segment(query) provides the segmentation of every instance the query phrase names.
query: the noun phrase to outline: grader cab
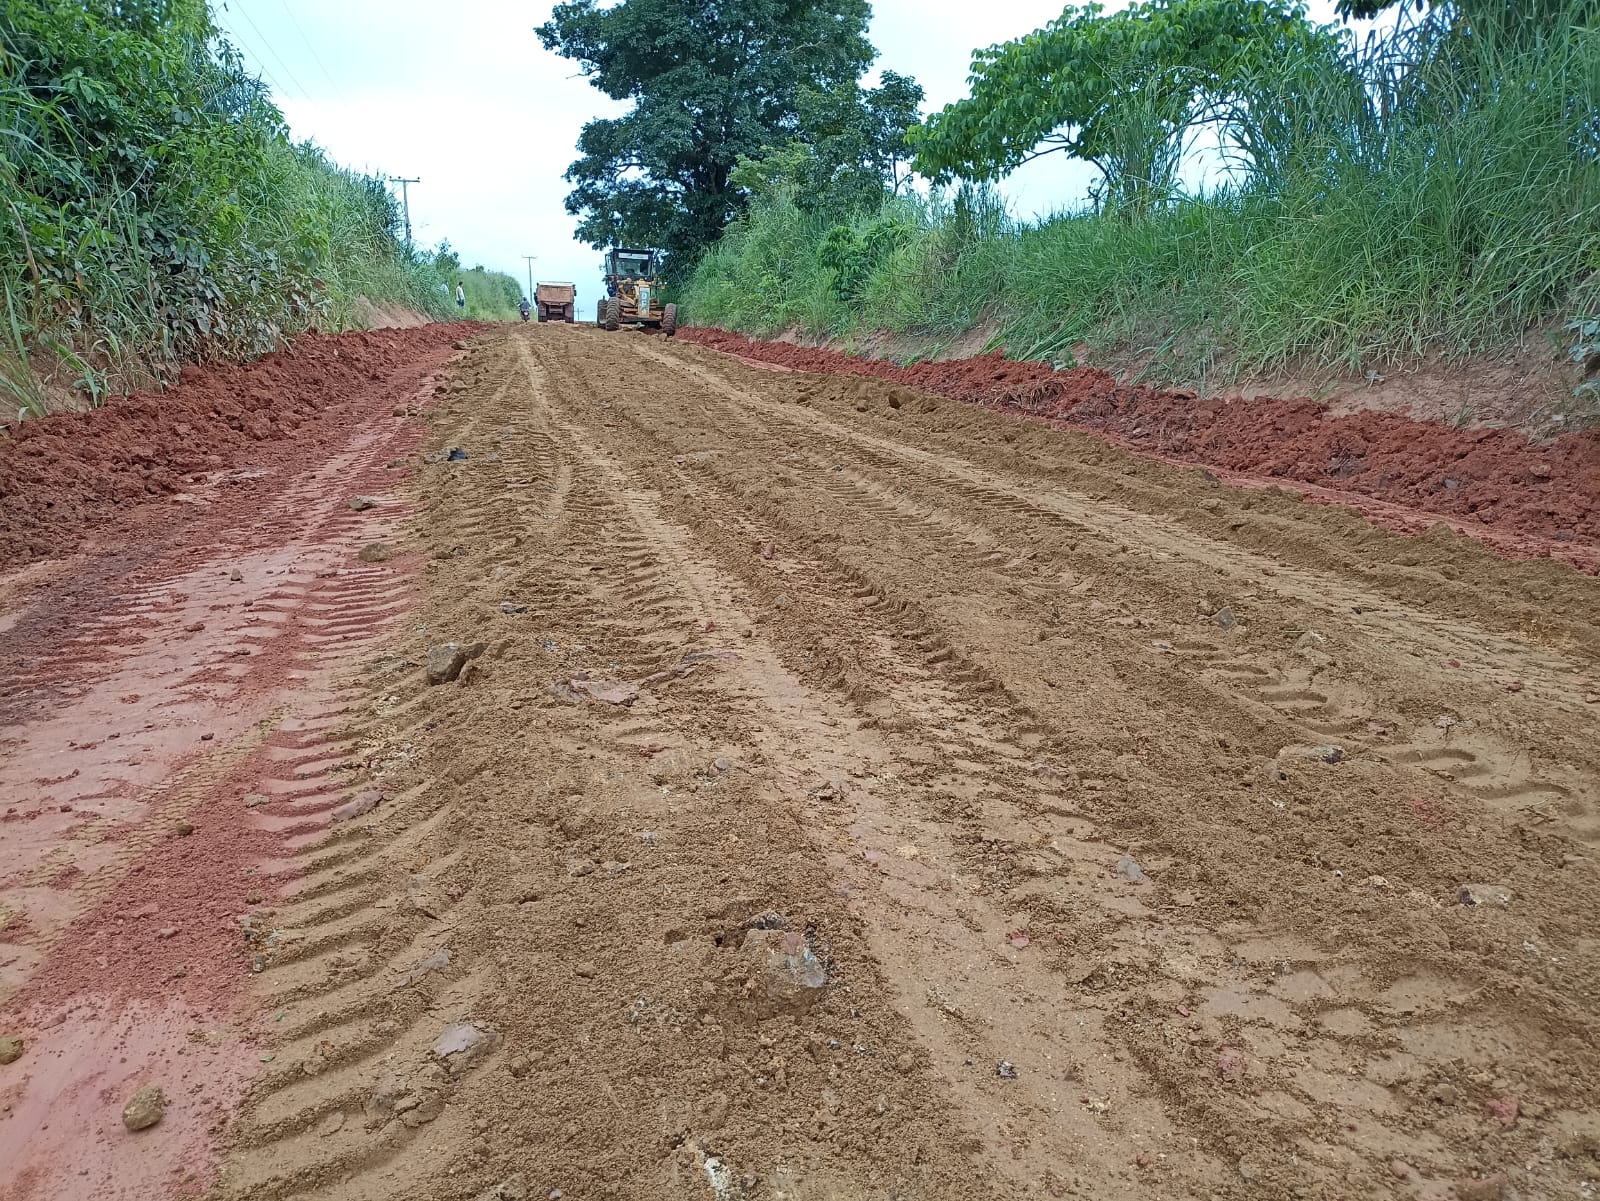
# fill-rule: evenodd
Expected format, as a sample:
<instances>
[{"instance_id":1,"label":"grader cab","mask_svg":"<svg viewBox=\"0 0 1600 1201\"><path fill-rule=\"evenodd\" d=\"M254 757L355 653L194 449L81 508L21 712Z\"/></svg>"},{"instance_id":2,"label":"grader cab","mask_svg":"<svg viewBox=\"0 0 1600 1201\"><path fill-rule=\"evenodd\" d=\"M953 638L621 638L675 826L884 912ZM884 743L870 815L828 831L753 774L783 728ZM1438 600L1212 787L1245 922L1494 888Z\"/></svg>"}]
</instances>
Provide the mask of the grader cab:
<instances>
[{"instance_id":1,"label":"grader cab","mask_svg":"<svg viewBox=\"0 0 1600 1201\"><path fill-rule=\"evenodd\" d=\"M662 302L660 283L657 274L659 253L655 250L614 248L608 252L605 267L606 296L598 303L597 324L612 332L624 325L658 328L669 337L675 333L677 325L677 304Z\"/></svg>"}]
</instances>

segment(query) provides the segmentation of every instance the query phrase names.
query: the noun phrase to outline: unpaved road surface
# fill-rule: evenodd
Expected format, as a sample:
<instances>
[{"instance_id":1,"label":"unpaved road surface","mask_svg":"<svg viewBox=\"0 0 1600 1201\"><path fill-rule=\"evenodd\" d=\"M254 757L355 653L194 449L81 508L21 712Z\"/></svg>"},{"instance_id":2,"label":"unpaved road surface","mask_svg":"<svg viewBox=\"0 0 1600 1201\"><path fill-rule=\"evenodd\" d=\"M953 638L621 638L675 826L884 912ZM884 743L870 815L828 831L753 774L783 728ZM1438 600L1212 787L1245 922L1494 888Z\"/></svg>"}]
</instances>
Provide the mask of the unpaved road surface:
<instances>
[{"instance_id":1,"label":"unpaved road surface","mask_svg":"<svg viewBox=\"0 0 1600 1201\"><path fill-rule=\"evenodd\" d=\"M16 641L38 607L111 552L8 585L9 690L0 1034L24 1037L22 1057L0 1068L0 1197L647 1198L1582 1198L1600 1177L1598 584L1563 564L1507 560L1448 532L1404 538L1342 511L1137 457L1101 441L875 380L766 371L697 346L560 325L495 329L474 339L422 423L375 390L372 424L331 439L212 552L101 575L94 620L63 642ZM125 1132L120 1107L143 1084L163 1087L169 1108L153 1130ZM111 738L142 737L144 769L90 787ZM205 610L232 622L217 646L176 641ZM252 685L249 672L251 637L280 660Z\"/></svg>"}]
</instances>

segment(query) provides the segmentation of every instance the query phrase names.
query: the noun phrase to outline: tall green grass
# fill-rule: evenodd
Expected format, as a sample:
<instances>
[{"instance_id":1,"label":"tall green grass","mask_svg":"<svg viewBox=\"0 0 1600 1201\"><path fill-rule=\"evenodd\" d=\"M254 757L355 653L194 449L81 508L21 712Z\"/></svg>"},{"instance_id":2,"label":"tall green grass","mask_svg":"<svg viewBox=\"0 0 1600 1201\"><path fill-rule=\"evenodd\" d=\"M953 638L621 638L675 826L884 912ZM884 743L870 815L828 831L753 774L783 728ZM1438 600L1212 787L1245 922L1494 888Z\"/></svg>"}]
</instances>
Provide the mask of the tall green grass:
<instances>
[{"instance_id":1,"label":"tall green grass","mask_svg":"<svg viewBox=\"0 0 1600 1201\"><path fill-rule=\"evenodd\" d=\"M479 269L464 274L448 251L420 251L400 239L401 214L384 181L341 169L313 146L294 144L263 85L248 74L213 26L205 0L0 0L0 393L24 416L70 388L91 405L120 385L171 376L182 362L252 358L306 328L341 328L356 322L359 299L404 305L439 320L457 317L453 291L459 274L476 300L468 316L509 317L514 312L515 280Z\"/></svg>"},{"instance_id":2,"label":"tall green grass","mask_svg":"<svg viewBox=\"0 0 1600 1201\"><path fill-rule=\"evenodd\" d=\"M490 271L481 265L452 273L447 267L442 269L448 291L453 303L455 285L459 281L462 285L466 301L465 315L472 320L513 320L518 318L518 308L524 289L513 277L503 273Z\"/></svg>"},{"instance_id":3,"label":"tall green grass","mask_svg":"<svg viewBox=\"0 0 1600 1201\"><path fill-rule=\"evenodd\" d=\"M945 336L989 324L1014 356L1065 359L1072 344L1145 353L1159 375L1194 381L1311 362L1341 369L1371 369L1424 354L1463 355L1501 345L1538 324L1600 310L1600 29L1571 23L1550 36L1501 46L1486 32L1466 39L1426 21L1356 51L1324 85L1316 113L1273 164L1209 194L1179 199L1139 216L1067 212L1040 222L1014 221L992 194L967 191L951 199L897 199L841 222L781 198L741 218L700 264L685 291L690 319L766 335L796 327L810 334L847 337L868 331Z\"/></svg>"}]
</instances>

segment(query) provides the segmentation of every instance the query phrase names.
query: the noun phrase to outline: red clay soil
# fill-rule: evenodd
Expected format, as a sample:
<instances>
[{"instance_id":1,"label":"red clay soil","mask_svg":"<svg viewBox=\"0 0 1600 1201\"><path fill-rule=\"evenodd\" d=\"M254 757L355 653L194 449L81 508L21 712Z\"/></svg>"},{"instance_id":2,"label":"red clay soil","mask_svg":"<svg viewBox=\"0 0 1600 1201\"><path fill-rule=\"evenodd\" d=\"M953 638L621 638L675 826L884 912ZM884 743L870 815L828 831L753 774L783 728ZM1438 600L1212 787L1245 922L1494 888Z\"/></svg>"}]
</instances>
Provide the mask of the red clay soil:
<instances>
[{"instance_id":1,"label":"red clay soil","mask_svg":"<svg viewBox=\"0 0 1600 1201\"><path fill-rule=\"evenodd\" d=\"M293 441L302 425L324 411L340 407L388 380L396 367L442 351L480 327L470 322L328 335L303 334L289 348L244 365L186 366L176 387L165 394L134 394L84 414L61 414L24 422L0 442L0 570L73 551L87 533L144 499L179 493L248 446L252 468L271 467L302 453Z\"/></svg>"},{"instance_id":2,"label":"red clay soil","mask_svg":"<svg viewBox=\"0 0 1600 1201\"><path fill-rule=\"evenodd\" d=\"M1483 526L1498 533L1531 535L1559 543L1600 543L1600 432L1568 434L1547 445L1535 445L1510 429L1461 430L1378 411L1330 418L1323 404L1310 399L1231 401L1120 383L1105 371L1083 368L1058 371L1043 363L1010 361L998 354L908 366L778 342L758 342L717 329L691 329L678 336L739 357L809 372L873 376L961 400L1099 431L1135 449L1169 459L1368 497Z\"/></svg>"},{"instance_id":3,"label":"red clay soil","mask_svg":"<svg viewBox=\"0 0 1600 1201\"><path fill-rule=\"evenodd\" d=\"M409 511L400 489L415 471L422 420L458 341L478 327L460 324L299 339L291 349L247 366L194 369L167 396L129 398L87 414L32 421L0 448L0 552L10 564L50 558L0 578L0 1035L21 1038L24 1053L0 1078L0 1196L10 1201L201 1196L213 1178L216 1139L252 1079L270 1068L258 1045L266 1021L245 1000L258 943L245 928L294 894L300 875L298 852L325 833L336 808L362 792L339 729L350 718L341 682L403 612L416 556L369 562L362 548L397 536ZM131 1135L120 1118L123 1103L146 1084L163 1088L168 1110L156 1128ZM351 496L376 498L358 512Z\"/></svg>"}]
</instances>

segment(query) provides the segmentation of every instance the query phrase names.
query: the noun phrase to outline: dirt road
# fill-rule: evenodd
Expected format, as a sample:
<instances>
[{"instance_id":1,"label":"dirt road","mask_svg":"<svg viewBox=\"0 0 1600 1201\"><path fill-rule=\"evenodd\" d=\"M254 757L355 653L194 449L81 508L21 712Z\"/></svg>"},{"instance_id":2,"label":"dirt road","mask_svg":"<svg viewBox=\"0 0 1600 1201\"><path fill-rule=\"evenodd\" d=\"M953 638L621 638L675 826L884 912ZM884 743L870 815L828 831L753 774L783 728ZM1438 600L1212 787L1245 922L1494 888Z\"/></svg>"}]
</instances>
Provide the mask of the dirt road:
<instances>
[{"instance_id":1,"label":"dirt road","mask_svg":"<svg viewBox=\"0 0 1600 1201\"><path fill-rule=\"evenodd\" d=\"M228 712L232 724L122 789L143 807L119 843L36 829L39 865L0 876L0 900L35 937L6 947L6 1027L26 1036L22 1058L0 1069L0 1197L87 1195L375 1198L1426 1198L1579 1197L1600 1174L1598 943L1600 584L1562 564L1502 558L1452 533L1403 538L1346 512L1136 457L1098 440L871 379L765 371L697 346L560 325L499 329L476 338L435 406L418 470L373 474L421 430L404 415L284 499L295 534L262 533L238 583L224 554L204 559L207 588L284 576L252 602L317 640L245 705L193 695L190 728ZM13 726L8 800L54 799L91 699L115 720L116 674L100 664L90 685L64 667ZM108 591L105 607L163 639L204 590L163 576L159 591ZM152 931L206 836L205 942ZM165 1088L168 1116L140 1135L122 1130L121 1104L145 1083ZM58 857L66 844L121 847L72 864L102 883L90 905ZM10 589L14 634L43 593L26 578ZM86 1143L42 1133L64 1115L94 1132ZM363 564L356 552L382 537L399 556ZM130 957L145 989L115 979Z\"/></svg>"}]
</instances>

